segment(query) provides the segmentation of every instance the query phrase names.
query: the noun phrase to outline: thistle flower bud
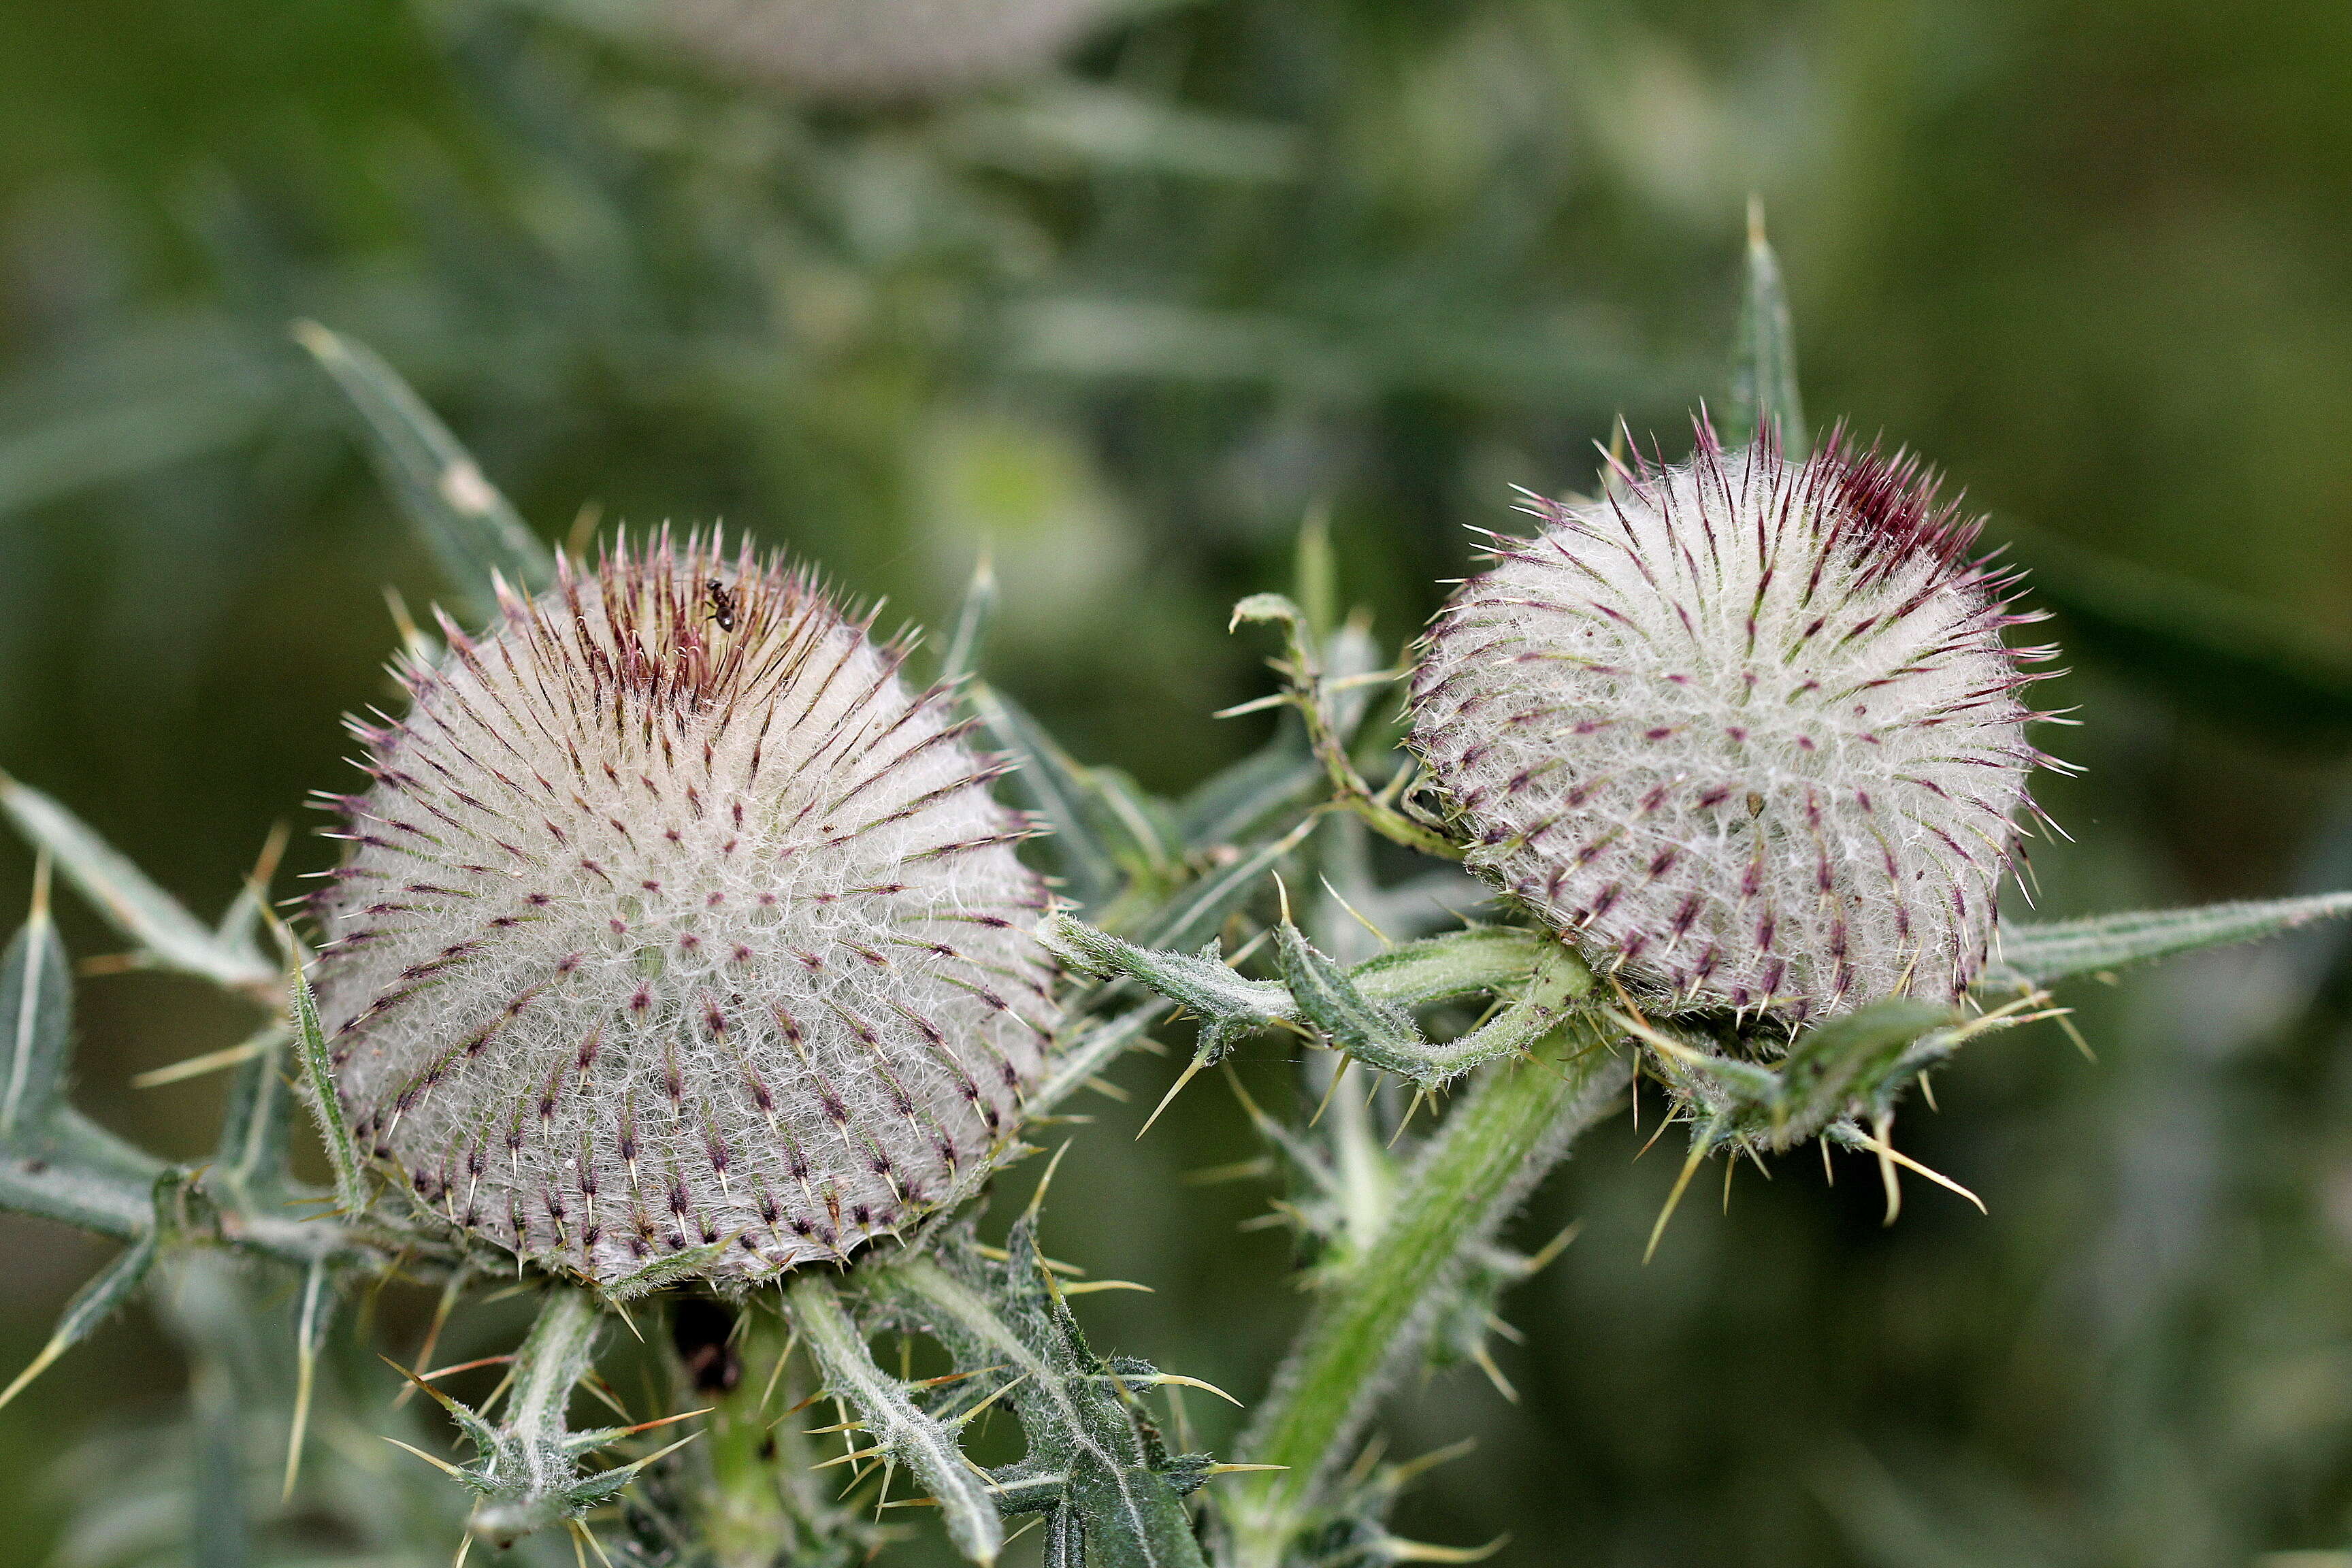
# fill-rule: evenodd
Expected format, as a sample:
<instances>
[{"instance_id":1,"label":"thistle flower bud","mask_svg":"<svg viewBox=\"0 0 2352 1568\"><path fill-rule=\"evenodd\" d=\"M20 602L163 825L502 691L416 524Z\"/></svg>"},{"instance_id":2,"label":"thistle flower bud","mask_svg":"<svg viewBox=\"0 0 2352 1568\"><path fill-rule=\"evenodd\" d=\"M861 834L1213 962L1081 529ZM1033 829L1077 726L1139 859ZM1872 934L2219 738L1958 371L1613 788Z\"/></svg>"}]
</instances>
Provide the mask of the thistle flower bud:
<instances>
[{"instance_id":1,"label":"thistle flower bud","mask_svg":"<svg viewBox=\"0 0 2352 1568\"><path fill-rule=\"evenodd\" d=\"M763 81L811 97L845 100L884 100L925 98L1003 80L1041 69L1112 7L1108 0L660 0L652 16L662 32L727 76Z\"/></svg>"},{"instance_id":2,"label":"thistle flower bud","mask_svg":"<svg viewBox=\"0 0 2352 1568\"><path fill-rule=\"evenodd\" d=\"M1601 500L1527 505L1545 526L1534 540L1498 542L1495 569L1465 584L1433 624L1412 683L1412 750L1473 841L1467 863L1664 1005L1725 1006L1801 1021L1889 994L1955 999L1985 963L1999 884L2011 864L2031 768L2049 761L2025 742L2021 662L2047 653L2004 647L2004 627L2038 617L2011 611L2009 579L1968 554L1976 534L1911 458L1850 450L1836 437L1805 464L1787 462L1769 440L1726 456L1702 423L1696 454L1683 465L1618 468Z\"/></svg>"},{"instance_id":3,"label":"thistle flower bud","mask_svg":"<svg viewBox=\"0 0 2352 1568\"><path fill-rule=\"evenodd\" d=\"M500 624L477 640L444 621L446 657L399 671L414 704L401 721L357 725L373 787L341 800L351 852L315 907L326 938L317 988L337 1085L357 1141L445 1222L541 1262L609 1284L682 1250L727 1244L699 1272L717 1279L761 1277L813 1258L835 1258L971 1192L1007 1146L1053 1025L1049 963L1032 933L1048 898L1013 852L1027 827L988 793L1001 768L973 755L940 690L911 694L899 675L905 651L878 647L805 576L699 537L674 551L667 535L562 575L537 601L506 598Z\"/></svg>"}]
</instances>

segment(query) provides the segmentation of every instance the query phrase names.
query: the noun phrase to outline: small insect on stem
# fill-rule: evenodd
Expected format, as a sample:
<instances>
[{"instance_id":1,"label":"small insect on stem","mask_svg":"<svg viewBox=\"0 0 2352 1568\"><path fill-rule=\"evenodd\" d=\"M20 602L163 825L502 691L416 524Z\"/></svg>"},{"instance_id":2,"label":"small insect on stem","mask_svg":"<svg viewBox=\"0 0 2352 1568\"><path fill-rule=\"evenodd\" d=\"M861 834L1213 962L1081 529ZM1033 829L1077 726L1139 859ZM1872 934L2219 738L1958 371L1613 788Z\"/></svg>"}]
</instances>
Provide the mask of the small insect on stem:
<instances>
[{"instance_id":1,"label":"small insect on stem","mask_svg":"<svg viewBox=\"0 0 2352 1568\"><path fill-rule=\"evenodd\" d=\"M733 632L737 627L738 604L735 593L719 578L710 578L706 581L706 604L709 615L722 632Z\"/></svg>"}]
</instances>

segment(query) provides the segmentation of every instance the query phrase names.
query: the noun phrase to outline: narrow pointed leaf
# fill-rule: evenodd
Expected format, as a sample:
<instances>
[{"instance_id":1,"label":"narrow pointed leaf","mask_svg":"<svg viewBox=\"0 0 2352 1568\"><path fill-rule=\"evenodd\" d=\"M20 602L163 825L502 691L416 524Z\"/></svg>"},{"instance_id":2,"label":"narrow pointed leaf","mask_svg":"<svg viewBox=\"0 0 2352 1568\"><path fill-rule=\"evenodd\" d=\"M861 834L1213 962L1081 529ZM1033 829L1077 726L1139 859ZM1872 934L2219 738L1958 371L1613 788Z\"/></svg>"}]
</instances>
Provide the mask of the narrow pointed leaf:
<instances>
[{"instance_id":1,"label":"narrow pointed leaf","mask_svg":"<svg viewBox=\"0 0 2352 1568\"><path fill-rule=\"evenodd\" d=\"M984 555L977 564L959 610L958 616L940 673L940 684L952 687L976 673L997 599L997 584L991 563Z\"/></svg>"},{"instance_id":2,"label":"narrow pointed leaf","mask_svg":"<svg viewBox=\"0 0 2352 1568\"><path fill-rule=\"evenodd\" d=\"M1263 880L1294 851L1314 827L1314 819L1309 818L1210 878L1188 886L1180 896L1138 929L1138 941L1144 945L1190 951L1214 935L1228 916L1256 892Z\"/></svg>"},{"instance_id":3,"label":"narrow pointed leaf","mask_svg":"<svg viewBox=\"0 0 2352 1568\"><path fill-rule=\"evenodd\" d=\"M49 1365L100 1326L145 1279L159 1252L159 1238L152 1225L133 1240L131 1246L68 1302L51 1338L37 1355L0 1394L0 1406L5 1406Z\"/></svg>"},{"instance_id":4,"label":"narrow pointed leaf","mask_svg":"<svg viewBox=\"0 0 2352 1568\"><path fill-rule=\"evenodd\" d=\"M1738 442L1752 439L1768 427L1777 429L1785 453L1792 461L1803 458L1809 447L1798 379L1794 332L1779 260L1765 234L1760 203L1751 204L1744 277L1732 380L1733 433Z\"/></svg>"},{"instance_id":5,"label":"narrow pointed leaf","mask_svg":"<svg viewBox=\"0 0 2352 1568\"><path fill-rule=\"evenodd\" d=\"M215 1152L215 1173L237 1192L249 1194L274 1191L284 1185L292 1100L282 1071L288 1031L273 1024L255 1037L261 1048L240 1064L232 1084L222 1132Z\"/></svg>"},{"instance_id":6,"label":"narrow pointed leaf","mask_svg":"<svg viewBox=\"0 0 2352 1568\"><path fill-rule=\"evenodd\" d=\"M449 431L402 377L368 347L307 321L294 328L294 335L340 386L363 426L379 473L447 578L478 620L496 610L493 574L527 593L537 593L553 581L553 557Z\"/></svg>"},{"instance_id":7,"label":"narrow pointed leaf","mask_svg":"<svg viewBox=\"0 0 2352 1568\"><path fill-rule=\"evenodd\" d=\"M300 1066L311 1110L333 1173L339 1206L346 1214L356 1215L365 1210L368 1191L359 1153L349 1130L332 1074L328 1047L320 1026L315 998L306 975L297 970L292 982L291 1012L299 1050Z\"/></svg>"},{"instance_id":8,"label":"narrow pointed leaf","mask_svg":"<svg viewBox=\"0 0 2352 1568\"><path fill-rule=\"evenodd\" d=\"M255 954L226 943L71 813L41 792L0 774L0 804L28 840L54 854L58 868L100 914L141 948L142 955L157 966L198 975L226 986L251 986L274 981L277 969Z\"/></svg>"},{"instance_id":9,"label":"narrow pointed leaf","mask_svg":"<svg viewBox=\"0 0 2352 1568\"><path fill-rule=\"evenodd\" d=\"M126 1173L60 1163L48 1154L0 1153L0 1208L36 1215L129 1241L142 1233L152 1220L152 1208L148 1184Z\"/></svg>"},{"instance_id":10,"label":"narrow pointed leaf","mask_svg":"<svg viewBox=\"0 0 2352 1568\"><path fill-rule=\"evenodd\" d=\"M62 947L44 898L38 898L29 919L0 957L0 1145L20 1138L38 1125L62 1095L68 1054L71 1020L71 980Z\"/></svg>"},{"instance_id":11,"label":"narrow pointed leaf","mask_svg":"<svg viewBox=\"0 0 2352 1568\"><path fill-rule=\"evenodd\" d=\"M1286 711L1275 736L1264 748L1199 784L1179 807L1180 830L1186 845L1198 851L1243 840L1283 811L1303 805L1318 793L1326 774L1307 745L1303 722L1295 711Z\"/></svg>"},{"instance_id":12,"label":"narrow pointed leaf","mask_svg":"<svg viewBox=\"0 0 2352 1568\"><path fill-rule=\"evenodd\" d=\"M2001 927L1998 933L1995 960L1978 984L1986 988L2038 984L2217 946L2261 939L2322 920L2352 914L2352 891L2265 901L2228 902L2178 910L2119 913L2065 921Z\"/></svg>"},{"instance_id":13,"label":"narrow pointed leaf","mask_svg":"<svg viewBox=\"0 0 2352 1568\"><path fill-rule=\"evenodd\" d=\"M1115 861L1092 824L1087 803L1093 788L1083 769L1064 752L1028 714L992 687L976 683L971 689L971 703L996 746L1016 758L1021 767L1007 783L1016 795L1024 797L1053 830L1045 846L1065 882L1065 893L1083 908L1097 908L1116 894L1122 879Z\"/></svg>"}]
</instances>

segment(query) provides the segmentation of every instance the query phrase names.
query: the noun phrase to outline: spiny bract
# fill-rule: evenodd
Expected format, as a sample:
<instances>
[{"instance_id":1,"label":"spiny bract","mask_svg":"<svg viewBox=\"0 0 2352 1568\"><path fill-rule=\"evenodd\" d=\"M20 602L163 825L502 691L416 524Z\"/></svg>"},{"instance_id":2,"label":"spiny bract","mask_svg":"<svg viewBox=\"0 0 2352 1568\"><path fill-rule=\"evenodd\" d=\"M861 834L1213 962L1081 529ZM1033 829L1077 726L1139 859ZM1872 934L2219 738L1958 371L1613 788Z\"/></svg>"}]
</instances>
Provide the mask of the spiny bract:
<instances>
[{"instance_id":1,"label":"spiny bract","mask_svg":"<svg viewBox=\"0 0 2352 1568\"><path fill-rule=\"evenodd\" d=\"M724 75L768 81L803 95L844 100L910 99L940 95L1036 72L1114 7L1109 0L661 0L650 12L661 30Z\"/></svg>"},{"instance_id":2,"label":"spiny bract","mask_svg":"<svg viewBox=\"0 0 2352 1568\"><path fill-rule=\"evenodd\" d=\"M446 1221L542 1263L610 1283L686 1249L727 1244L702 1274L760 1277L812 1258L835 1258L971 1191L1006 1147L1054 1026L1048 960L1031 934L1048 897L1013 850L1027 827L988 793L1001 768L974 757L941 689L912 695L899 676L905 650L879 648L805 576L699 537L677 552L666 537L609 553L592 574L569 565L537 601L506 597L500 624L477 641L444 620L448 653L398 672L415 702L404 721L355 725L374 786L335 802L348 816L349 858L316 902L326 939L317 990L336 1079L356 1140Z\"/></svg>"},{"instance_id":3,"label":"spiny bract","mask_svg":"<svg viewBox=\"0 0 2352 1568\"><path fill-rule=\"evenodd\" d=\"M1836 437L1805 464L1787 462L1769 440L1726 456L1704 424L1690 461L1617 468L1601 500L1527 505L1546 525L1534 540L1500 542L1495 569L1465 584L1432 626L1412 685L1412 747L1473 841L1467 862L1663 1004L1766 1012L1797 1022L1889 994L1955 999L1983 965L2032 767L2048 761L2025 741L2020 660L2047 654L2005 647L2012 582L1968 556L1976 533L1910 458L1850 450Z\"/></svg>"}]
</instances>

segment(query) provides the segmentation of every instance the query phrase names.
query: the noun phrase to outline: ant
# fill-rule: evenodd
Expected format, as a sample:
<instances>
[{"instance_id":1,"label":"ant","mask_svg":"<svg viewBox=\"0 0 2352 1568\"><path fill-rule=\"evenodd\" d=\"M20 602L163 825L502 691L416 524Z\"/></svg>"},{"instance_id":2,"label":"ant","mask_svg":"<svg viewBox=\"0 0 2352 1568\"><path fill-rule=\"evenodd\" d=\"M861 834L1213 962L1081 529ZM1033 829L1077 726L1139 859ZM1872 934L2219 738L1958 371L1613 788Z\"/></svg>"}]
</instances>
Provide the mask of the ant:
<instances>
[{"instance_id":1,"label":"ant","mask_svg":"<svg viewBox=\"0 0 2352 1568\"><path fill-rule=\"evenodd\" d=\"M712 577L706 582L706 598L709 614L723 633L736 630L739 605L735 593L719 579Z\"/></svg>"}]
</instances>

